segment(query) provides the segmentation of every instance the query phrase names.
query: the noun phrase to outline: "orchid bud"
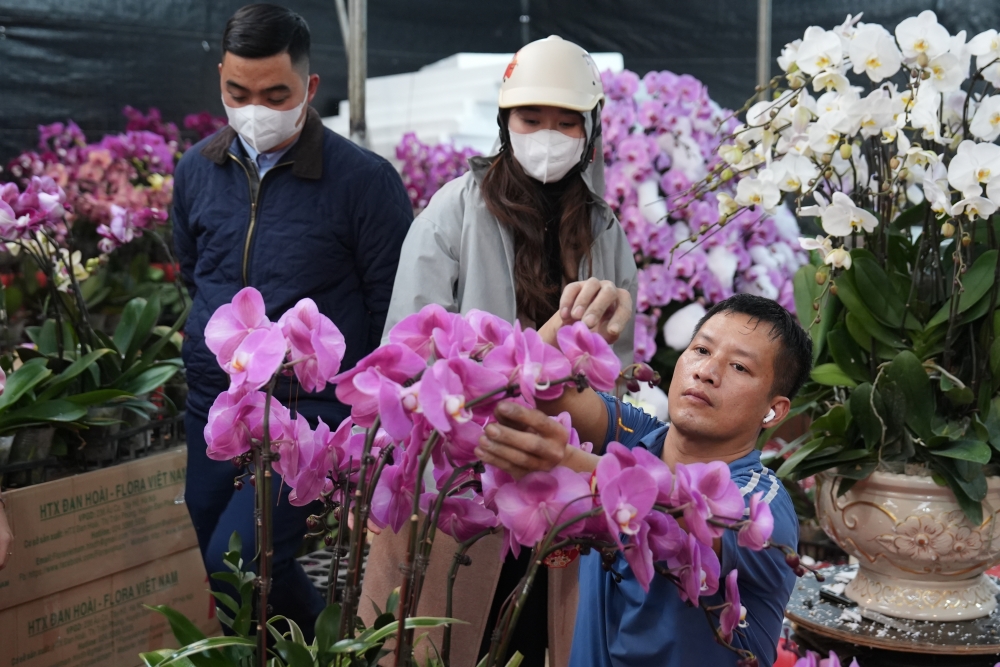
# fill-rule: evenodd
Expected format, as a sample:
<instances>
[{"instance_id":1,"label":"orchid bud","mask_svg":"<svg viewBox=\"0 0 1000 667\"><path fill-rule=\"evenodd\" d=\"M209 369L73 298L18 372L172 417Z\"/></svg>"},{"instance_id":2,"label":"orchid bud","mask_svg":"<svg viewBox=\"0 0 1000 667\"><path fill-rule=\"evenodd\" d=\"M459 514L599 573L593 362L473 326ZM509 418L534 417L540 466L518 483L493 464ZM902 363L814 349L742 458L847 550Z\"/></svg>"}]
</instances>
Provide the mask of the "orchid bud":
<instances>
[{"instance_id":1,"label":"orchid bud","mask_svg":"<svg viewBox=\"0 0 1000 667\"><path fill-rule=\"evenodd\" d=\"M908 169L904 167L905 168L901 169L898 175L899 178L904 180L908 177L909 173Z\"/></svg>"},{"instance_id":2,"label":"orchid bud","mask_svg":"<svg viewBox=\"0 0 1000 667\"><path fill-rule=\"evenodd\" d=\"M900 165L900 161L898 157L899 156L895 156L890 160L889 164L891 169L894 170L898 169Z\"/></svg>"},{"instance_id":3,"label":"orchid bud","mask_svg":"<svg viewBox=\"0 0 1000 667\"><path fill-rule=\"evenodd\" d=\"M324 543L327 547L331 547L334 546L335 542L334 537L331 535L326 535L324 538Z\"/></svg>"},{"instance_id":4,"label":"orchid bud","mask_svg":"<svg viewBox=\"0 0 1000 667\"><path fill-rule=\"evenodd\" d=\"M825 178L832 178L834 173L832 168L828 168L824 170L823 174Z\"/></svg>"},{"instance_id":5,"label":"orchid bud","mask_svg":"<svg viewBox=\"0 0 1000 667\"><path fill-rule=\"evenodd\" d=\"M805 81L799 76L789 76L788 79L790 89L796 90L801 88L805 85Z\"/></svg>"},{"instance_id":6,"label":"orchid bud","mask_svg":"<svg viewBox=\"0 0 1000 667\"><path fill-rule=\"evenodd\" d=\"M251 486L255 487L256 485L256 476L257 475L253 474L249 476L249 481L251 485Z\"/></svg>"},{"instance_id":7,"label":"orchid bud","mask_svg":"<svg viewBox=\"0 0 1000 667\"><path fill-rule=\"evenodd\" d=\"M812 307L814 311L818 311L819 309L819 303L813 300Z\"/></svg>"},{"instance_id":8,"label":"orchid bud","mask_svg":"<svg viewBox=\"0 0 1000 667\"><path fill-rule=\"evenodd\" d=\"M787 553L785 556L786 563L793 569L800 568L800 556L796 553Z\"/></svg>"},{"instance_id":9,"label":"orchid bud","mask_svg":"<svg viewBox=\"0 0 1000 667\"><path fill-rule=\"evenodd\" d=\"M244 483L242 482L243 481L238 479L234 481L234 488L236 491L240 491L244 487Z\"/></svg>"},{"instance_id":10,"label":"orchid bud","mask_svg":"<svg viewBox=\"0 0 1000 667\"><path fill-rule=\"evenodd\" d=\"M822 270L818 270L815 275L815 280L818 285L824 285L827 279L827 272Z\"/></svg>"},{"instance_id":11,"label":"orchid bud","mask_svg":"<svg viewBox=\"0 0 1000 667\"><path fill-rule=\"evenodd\" d=\"M794 108L796 107L798 103L798 99L797 97L793 97L789 102L789 106L790 108Z\"/></svg>"},{"instance_id":12,"label":"orchid bud","mask_svg":"<svg viewBox=\"0 0 1000 667\"><path fill-rule=\"evenodd\" d=\"M830 154L823 154L820 159L823 164L830 164L832 160L832 158Z\"/></svg>"},{"instance_id":13,"label":"orchid bud","mask_svg":"<svg viewBox=\"0 0 1000 667\"><path fill-rule=\"evenodd\" d=\"M961 242L963 247L968 247L972 244L972 239L968 233L963 233L962 235Z\"/></svg>"},{"instance_id":14,"label":"orchid bud","mask_svg":"<svg viewBox=\"0 0 1000 667\"><path fill-rule=\"evenodd\" d=\"M945 222L941 227L941 233L943 237L947 238L951 238L954 236L956 229L954 225L949 222Z\"/></svg>"},{"instance_id":15,"label":"orchid bud","mask_svg":"<svg viewBox=\"0 0 1000 667\"><path fill-rule=\"evenodd\" d=\"M320 527L320 523L319 518L314 515L310 515L306 520L306 525L309 530L315 530Z\"/></svg>"},{"instance_id":16,"label":"orchid bud","mask_svg":"<svg viewBox=\"0 0 1000 667\"><path fill-rule=\"evenodd\" d=\"M852 145L845 143L839 147L840 156L845 160L849 160L852 155Z\"/></svg>"},{"instance_id":17,"label":"orchid bud","mask_svg":"<svg viewBox=\"0 0 1000 667\"><path fill-rule=\"evenodd\" d=\"M931 77L931 73L927 70L923 70L920 74L920 78L923 80L927 80Z\"/></svg>"},{"instance_id":18,"label":"orchid bud","mask_svg":"<svg viewBox=\"0 0 1000 667\"><path fill-rule=\"evenodd\" d=\"M630 392L635 393L640 391L641 387L639 381L634 378L629 378L626 383L626 387Z\"/></svg>"},{"instance_id":19,"label":"orchid bud","mask_svg":"<svg viewBox=\"0 0 1000 667\"><path fill-rule=\"evenodd\" d=\"M740 162L743 157L743 151L737 146L729 144L725 144L720 146L717 152L720 157L729 164L736 164Z\"/></svg>"},{"instance_id":20,"label":"orchid bud","mask_svg":"<svg viewBox=\"0 0 1000 667\"><path fill-rule=\"evenodd\" d=\"M646 364L638 364L633 375L636 379L642 382L654 382L658 383L660 380L660 376L653 368Z\"/></svg>"},{"instance_id":21,"label":"orchid bud","mask_svg":"<svg viewBox=\"0 0 1000 667\"><path fill-rule=\"evenodd\" d=\"M834 284L836 283L831 283L829 290L831 295L835 296L838 294L838 290L836 285Z\"/></svg>"},{"instance_id":22,"label":"orchid bud","mask_svg":"<svg viewBox=\"0 0 1000 667\"><path fill-rule=\"evenodd\" d=\"M771 109L769 113L769 114L772 119L776 117L778 112L777 109Z\"/></svg>"},{"instance_id":23,"label":"orchid bud","mask_svg":"<svg viewBox=\"0 0 1000 667\"><path fill-rule=\"evenodd\" d=\"M243 460L242 455L231 458L231 461L234 466L238 468L242 467L244 464Z\"/></svg>"},{"instance_id":24,"label":"orchid bud","mask_svg":"<svg viewBox=\"0 0 1000 667\"><path fill-rule=\"evenodd\" d=\"M929 58L925 52L921 52L917 58L917 64L922 68L926 68L929 63ZM922 78L928 78L927 76Z\"/></svg>"},{"instance_id":25,"label":"orchid bud","mask_svg":"<svg viewBox=\"0 0 1000 667\"><path fill-rule=\"evenodd\" d=\"M730 168L725 168L721 174L720 177L723 182L727 181L733 178L733 172Z\"/></svg>"},{"instance_id":26,"label":"orchid bud","mask_svg":"<svg viewBox=\"0 0 1000 667\"><path fill-rule=\"evenodd\" d=\"M706 224L702 224L699 229L700 233L704 234L704 233L708 231L710 225Z\"/></svg>"}]
</instances>

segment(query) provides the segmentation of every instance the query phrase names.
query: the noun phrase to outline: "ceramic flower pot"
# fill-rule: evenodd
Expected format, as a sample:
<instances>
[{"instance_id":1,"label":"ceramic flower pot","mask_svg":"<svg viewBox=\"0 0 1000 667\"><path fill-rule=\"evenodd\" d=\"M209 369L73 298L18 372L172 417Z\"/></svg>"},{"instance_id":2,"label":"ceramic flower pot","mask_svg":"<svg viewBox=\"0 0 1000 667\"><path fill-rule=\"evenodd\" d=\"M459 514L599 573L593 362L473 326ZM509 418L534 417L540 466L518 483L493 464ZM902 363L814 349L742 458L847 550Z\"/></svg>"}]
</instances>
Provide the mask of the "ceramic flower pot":
<instances>
[{"instance_id":1,"label":"ceramic flower pot","mask_svg":"<svg viewBox=\"0 0 1000 667\"><path fill-rule=\"evenodd\" d=\"M857 577L847 587L845 594L863 607L894 617L920 620L953 621L988 616L996 606L996 586L982 573L1000 561L1000 531L997 524L1000 511L1000 477L988 477L988 492L983 504L983 523L977 526L969 523L949 488L938 485L929 477L877 472L838 497L837 492L842 478L826 474L818 476L816 495L817 516L824 531L847 552L859 560Z\"/></svg>"}]
</instances>

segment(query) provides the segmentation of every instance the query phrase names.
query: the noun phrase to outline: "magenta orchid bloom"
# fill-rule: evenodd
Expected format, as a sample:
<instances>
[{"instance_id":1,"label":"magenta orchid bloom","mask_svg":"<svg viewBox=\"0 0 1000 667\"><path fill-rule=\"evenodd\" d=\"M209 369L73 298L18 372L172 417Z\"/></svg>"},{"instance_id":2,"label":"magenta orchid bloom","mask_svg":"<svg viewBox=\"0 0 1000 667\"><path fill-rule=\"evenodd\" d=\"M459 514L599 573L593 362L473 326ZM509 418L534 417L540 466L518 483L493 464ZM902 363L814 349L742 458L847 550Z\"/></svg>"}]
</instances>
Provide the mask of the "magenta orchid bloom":
<instances>
[{"instance_id":1,"label":"magenta orchid bloom","mask_svg":"<svg viewBox=\"0 0 1000 667\"><path fill-rule=\"evenodd\" d=\"M349 417L342 421L335 432L331 432L330 427L320 418L305 448L300 440L300 456L298 474L292 481L286 480L293 488L288 497L291 504L295 506L303 506L332 491L333 485L330 475L336 473L343 458L345 446L352 434L352 424Z\"/></svg>"},{"instance_id":2,"label":"magenta orchid bloom","mask_svg":"<svg viewBox=\"0 0 1000 667\"><path fill-rule=\"evenodd\" d=\"M437 523L438 529L449 535L458 542L463 542L488 529L498 525L497 515L485 508L481 498L466 498L458 496L445 498L442 503L441 512ZM422 511L428 513L439 495L435 493L426 493L421 495L420 504Z\"/></svg>"},{"instance_id":3,"label":"magenta orchid bloom","mask_svg":"<svg viewBox=\"0 0 1000 667\"><path fill-rule=\"evenodd\" d=\"M570 363L559 350L543 341L537 332L531 329L522 331L519 322L514 325L513 334L500 346L493 349L484 359L483 366L504 376L511 383L519 386L522 398L530 407L534 407L536 397L543 400L552 400L561 396L563 389L562 384L552 384L557 380L568 377L571 372Z\"/></svg>"},{"instance_id":4,"label":"magenta orchid bloom","mask_svg":"<svg viewBox=\"0 0 1000 667\"><path fill-rule=\"evenodd\" d=\"M474 309L465 314L465 319L475 331L478 341L469 356L482 360L490 350L503 344L514 331L513 325L503 319L484 311Z\"/></svg>"},{"instance_id":5,"label":"magenta orchid bloom","mask_svg":"<svg viewBox=\"0 0 1000 667\"><path fill-rule=\"evenodd\" d=\"M613 391L622 365L609 344L598 334L592 333L583 322L577 322L570 326L562 327L557 334L559 348L571 364L572 373L585 376L592 388L599 391Z\"/></svg>"},{"instance_id":6,"label":"magenta orchid bloom","mask_svg":"<svg viewBox=\"0 0 1000 667\"><path fill-rule=\"evenodd\" d=\"M367 428L371 426L379 412L379 398L382 386L377 376L382 376L395 383L401 385L416 377L427 368L423 358L405 346L397 344L388 344L377 349L359 361L355 367L336 376L331 381L337 385L336 392L337 398L343 403L352 407L351 415L357 425ZM357 380L360 374L368 374L374 376Z\"/></svg>"},{"instance_id":7,"label":"magenta orchid bloom","mask_svg":"<svg viewBox=\"0 0 1000 667\"><path fill-rule=\"evenodd\" d=\"M271 441L271 450L279 456L272 463L273 469L284 478L288 480L289 485L294 487L292 481L298 478L300 470L300 465L306 464L311 457L314 447L314 434L304 415L298 414L295 419L291 421L288 429L278 438Z\"/></svg>"},{"instance_id":8,"label":"magenta orchid bloom","mask_svg":"<svg viewBox=\"0 0 1000 667\"><path fill-rule=\"evenodd\" d=\"M433 358L440 359L468 355L476 346L476 332L461 316L447 311L438 304L429 304L416 313L404 318L389 331L389 342L406 346L426 360Z\"/></svg>"},{"instance_id":9,"label":"magenta orchid bloom","mask_svg":"<svg viewBox=\"0 0 1000 667\"><path fill-rule=\"evenodd\" d=\"M726 643L732 643L734 631L745 621L746 609L741 606L739 590L737 584L738 574L737 570L733 570L726 576L725 591L726 606L720 614L720 630Z\"/></svg>"},{"instance_id":10,"label":"magenta orchid bloom","mask_svg":"<svg viewBox=\"0 0 1000 667\"><path fill-rule=\"evenodd\" d=\"M585 442L581 443L579 435L575 428L573 428L570 414L567 412L563 412L558 415L550 417L566 428L568 435L567 445L571 447L577 448L589 453L593 453L593 444L589 442Z\"/></svg>"},{"instance_id":11,"label":"magenta orchid bloom","mask_svg":"<svg viewBox=\"0 0 1000 667\"><path fill-rule=\"evenodd\" d=\"M683 513L687 526L687 530L704 544L710 546L715 538L720 537L725 529L708 523L709 519L734 523L742 518L745 506L738 488L732 483L728 466L719 460L708 463L678 464L675 470L676 483L675 496L675 506L684 507Z\"/></svg>"},{"instance_id":12,"label":"magenta orchid bloom","mask_svg":"<svg viewBox=\"0 0 1000 667\"><path fill-rule=\"evenodd\" d=\"M516 484L516 480L511 475L505 471L490 465L486 463L484 472L481 476L482 490L485 507L494 511L498 511L495 501L496 493L504 486L510 484Z\"/></svg>"},{"instance_id":13,"label":"magenta orchid bloom","mask_svg":"<svg viewBox=\"0 0 1000 667\"><path fill-rule=\"evenodd\" d=\"M749 515L746 521L739 531L737 537L737 542L739 546L748 548L755 551L759 551L765 548L774 528L774 520L768 504L762 501L763 492L758 492L751 496L749 504Z\"/></svg>"},{"instance_id":14,"label":"magenta orchid bloom","mask_svg":"<svg viewBox=\"0 0 1000 667\"><path fill-rule=\"evenodd\" d=\"M401 456L402 462L384 468L372 496L371 507L371 517L378 527L390 526L395 533L399 531L412 514L418 456L404 452Z\"/></svg>"},{"instance_id":15,"label":"magenta orchid bloom","mask_svg":"<svg viewBox=\"0 0 1000 667\"><path fill-rule=\"evenodd\" d=\"M243 394L239 393L224 392L219 395L210 409L204 435L207 446L206 455L213 460L228 460L245 453L250 450L252 440L263 440L263 418L266 396L263 392L255 391ZM272 400L268 431L272 442L280 439L289 426L290 420L287 409L276 400Z\"/></svg>"},{"instance_id":16,"label":"magenta orchid bloom","mask_svg":"<svg viewBox=\"0 0 1000 667\"><path fill-rule=\"evenodd\" d=\"M667 560L669 566L673 574L678 577L680 581L679 594L682 599L696 606L701 595L711 595L717 592L719 584L720 564L717 556L712 548L696 539L694 535L688 535L687 541L676 556Z\"/></svg>"},{"instance_id":17,"label":"magenta orchid bloom","mask_svg":"<svg viewBox=\"0 0 1000 667\"><path fill-rule=\"evenodd\" d=\"M224 367L231 362L234 353L247 336L257 330L271 328L271 323L267 318L263 298L259 291L252 287L248 287L239 291L233 298L232 302L220 306L211 317L205 327L205 341L208 348L216 355L218 363Z\"/></svg>"},{"instance_id":18,"label":"magenta orchid bloom","mask_svg":"<svg viewBox=\"0 0 1000 667\"><path fill-rule=\"evenodd\" d=\"M455 465L462 465L476 459L473 452L482 434L483 425L474 420L475 412L466 406L468 402L504 387L506 382L503 377L468 359L456 358L438 361L424 373L420 384L419 401L424 416L431 425L445 435L447 440L454 446L451 451ZM488 408L488 401L480 410L484 413Z\"/></svg>"},{"instance_id":19,"label":"magenta orchid bloom","mask_svg":"<svg viewBox=\"0 0 1000 667\"><path fill-rule=\"evenodd\" d=\"M309 392L322 391L331 380L337 375L346 350L345 339L340 331L329 318L319 312L318 308L311 298L301 299L292 309L282 315L277 324L288 341L290 350L289 361L295 364L293 368L296 376L304 389Z\"/></svg>"},{"instance_id":20,"label":"magenta orchid bloom","mask_svg":"<svg viewBox=\"0 0 1000 667\"><path fill-rule=\"evenodd\" d=\"M252 391L263 387L280 368L287 354L287 342L278 327L272 327L268 329L258 329L247 335L233 352L231 360L223 368L230 376L230 392Z\"/></svg>"},{"instance_id":21,"label":"magenta orchid bloom","mask_svg":"<svg viewBox=\"0 0 1000 667\"><path fill-rule=\"evenodd\" d=\"M377 407L381 425L394 440L404 440L413 428L412 414L419 411L419 397L420 381L406 387L390 379L373 369L369 369L353 377L353 384L358 391L369 396L376 397Z\"/></svg>"},{"instance_id":22,"label":"magenta orchid bloom","mask_svg":"<svg viewBox=\"0 0 1000 667\"><path fill-rule=\"evenodd\" d=\"M494 497L500 522L508 529L519 544L526 546L535 546L556 522L563 523L587 511L593 506L589 484L581 475L563 467L557 467L548 472L533 472L526 475L515 483L501 486ZM577 524L566 529L565 534L577 534L581 528Z\"/></svg>"},{"instance_id":23,"label":"magenta orchid bloom","mask_svg":"<svg viewBox=\"0 0 1000 667\"><path fill-rule=\"evenodd\" d=\"M653 511L644 519L649 525L648 542L654 561L666 561L676 556L687 543L688 534L683 530L673 516L657 511Z\"/></svg>"},{"instance_id":24,"label":"magenta orchid bloom","mask_svg":"<svg viewBox=\"0 0 1000 667\"><path fill-rule=\"evenodd\" d=\"M657 488L651 475L641 467L631 467L625 469L600 487L600 499L611 534L617 537L620 533L632 538L637 535L646 517L651 511L657 495Z\"/></svg>"}]
</instances>

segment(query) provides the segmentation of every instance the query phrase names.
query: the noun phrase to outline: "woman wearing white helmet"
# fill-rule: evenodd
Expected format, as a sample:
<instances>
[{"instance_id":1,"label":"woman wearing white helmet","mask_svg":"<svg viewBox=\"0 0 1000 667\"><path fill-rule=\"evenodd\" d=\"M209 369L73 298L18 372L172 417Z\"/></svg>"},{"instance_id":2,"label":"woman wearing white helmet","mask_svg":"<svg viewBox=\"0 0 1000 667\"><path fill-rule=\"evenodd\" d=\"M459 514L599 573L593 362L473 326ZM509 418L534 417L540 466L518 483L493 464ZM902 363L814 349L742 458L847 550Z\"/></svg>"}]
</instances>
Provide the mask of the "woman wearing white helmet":
<instances>
[{"instance_id":1,"label":"woman wearing white helmet","mask_svg":"<svg viewBox=\"0 0 1000 667\"><path fill-rule=\"evenodd\" d=\"M434 302L455 313L482 310L526 326L540 326L554 317L566 322L581 320L612 342L623 364L632 363L636 267L628 240L602 196L604 187L600 113L604 95L599 73L589 54L577 45L554 36L525 45L507 67L499 93L499 143L494 156L470 159L471 172L443 186L413 223L403 245L385 329L386 334L398 321ZM462 568L456 581L453 615L468 623L453 627L451 662L456 667L474 666L488 642L498 609L526 569L529 550L522 551L522 563L510 556L505 564L500 562L501 538L495 534L480 541L471 549L472 566ZM510 648L525 655L524 667L542 667L547 644L552 667L568 663L576 605L576 563L571 568L544 571L536 582ZM369 624L374 618L371 601L381 606L400 581L399 565L405 561L406 539L387 531L374 538L367 568L360 612ZM457 545L440 533L434 545L419 607L419 615L444 616L445 582ZM432 633L436 646L441 633Z\"/></svg>"}]
</instances>

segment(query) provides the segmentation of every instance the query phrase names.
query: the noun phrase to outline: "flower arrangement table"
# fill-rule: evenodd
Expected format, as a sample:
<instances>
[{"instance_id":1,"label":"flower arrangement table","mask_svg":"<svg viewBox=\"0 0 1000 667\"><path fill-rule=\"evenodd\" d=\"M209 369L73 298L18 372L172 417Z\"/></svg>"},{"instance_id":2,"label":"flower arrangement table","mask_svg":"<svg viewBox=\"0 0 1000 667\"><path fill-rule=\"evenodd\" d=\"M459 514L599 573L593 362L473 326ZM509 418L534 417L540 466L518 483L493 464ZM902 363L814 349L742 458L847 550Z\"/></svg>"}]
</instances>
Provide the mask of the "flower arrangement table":
<instances>
[{"instance_id":1,"label":"flower arrangement table","mask_svg":"<svg viewBox=\"0 0 1000 667\"><path fill-rule=\"evenodd\" d=\"M824 583L810 577L800 579L784 612L794 627L796 641L825 653L832 649L842 656L856 655L859 665L878 665L882 667L935 665L991 667L997 663L1000 652L1000 608L988 616L972 620L952 622L916 621L893 618L867 612L855 605L850 606L820 594L822 589L838 591L857 570L857 566L834 566L819 571L826 578Z\"/></svg>"}]
</instances>

